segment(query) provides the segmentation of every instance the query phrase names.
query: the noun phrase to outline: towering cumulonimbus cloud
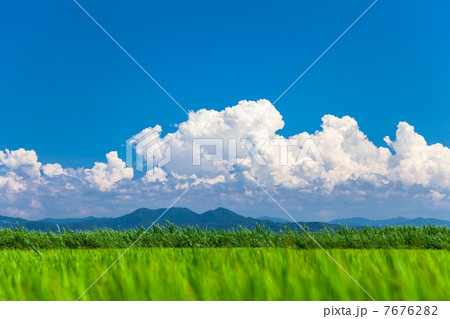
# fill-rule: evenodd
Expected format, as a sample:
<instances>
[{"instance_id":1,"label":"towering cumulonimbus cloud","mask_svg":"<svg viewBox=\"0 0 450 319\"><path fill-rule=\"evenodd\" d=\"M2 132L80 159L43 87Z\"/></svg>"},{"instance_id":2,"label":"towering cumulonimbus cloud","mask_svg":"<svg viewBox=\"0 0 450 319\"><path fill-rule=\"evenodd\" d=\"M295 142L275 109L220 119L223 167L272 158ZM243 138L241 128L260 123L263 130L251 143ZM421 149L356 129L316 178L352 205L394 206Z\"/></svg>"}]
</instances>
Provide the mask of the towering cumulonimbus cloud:
<instances>
[{"instance_id":1,"label":"towering cumulonimbus cloud","mask_svg":"<svg viewBox=\"0 0 450 319\"><path fill-rule=\"evenodd\" d=\"M385 137L385 141L394 151L395 155L389 158L389 174L392 179L408 186L418 184L428 187L446 189L450 189L450 149L440 144L427 145L425 139L414 131L414 127L405 122L400 122L397 129L395 141L391 141L389 137Z\"/></svg>"},{"instance_id":2,"label":"towering cumulonimbus cloud","mask_svg":"<svg viewBox=\"0 0 450 319\"><path fill-rule=\"evenodd\" d=\"M67 203L79 202L85 212L98 210L106 212L118 205L135 207L132 203L145 203L150 197L155 202L162 198L172 198L197 178L197 197L202 197L214 207L216 199L225 206L227 200L236 202L249 200L256 201L258 188L253 179L288 202L303 208L307 203L317 208L325 202L336 203L369 200L391 204L397 200L413 205L418 199L444 209L450 209L449 199L450 187L450 149L440 144L428 145L423 137L414 131L414 127L405 122L399 122L394 141L385 137L386 146L375 146L360 129L355 119L345 116L340 118L332 115L323 115L321 128L313 133L301 132L288 138L276 133L284 127L283 117L268 100L254 101L242 101L221 111L203 109L190 113L187 120L177 125L177 132L165 134L159 124L145 129L131 139L136 154L142 158L145 166L151 159L156 165L166 158L170 148L170 159L163 167L156 167L138 174L113 152L106 154L106 162L96 162L92 168L63 168L59 163L41 164L33 150L0 151L0 202L9 207L11 212L19 209L37 212L46 210L46 199L52 198L52 203L60 209ZM199 163L195 162L195 149L202 154ZM139 141L147 139L145 147L139 147ZM107 207L98 208L98 202L104 202ZM149 154L149 145L155 146Z\"/></svg>"},{"instance_id":3,"label":"towering cumulonimbus cloud","mask_svg":"<svg viewBox=\"0 0 450 319\"><path fill-rule=\"evenodd\" d=\"M296 188L307 188L313 186L330 190L336 185L365 176L372 175L389 182L398 182L407 186L418 184L427 187L449 190L450 184L450 149L439 144L427 145L424 138L415 132L412 126L404 122L399 123L395 141L385 138L388 147L376 147L359 128L355 119L348 116L340 118L326 114L322 119L321 129L312 134L305 132L286 138L276 133L285 126L281 115L269 101L261 100L257 102L241 101L238 105L219 111L203 109L191 114L186 122L179 124L177 131L159 138L160 143L171 148L172 160L163 168L167 172L175 172L179 174L194 174L211 178L220 175L226 175L228 180L233 176L244 171L260 179L268 185ZM212 161L202 158L202 165L192 165L193 139L221 139L223 147L223 160ZM296 164L301 148L308 140L313 142L323 159L325 166L316 160L303 162L301 166ZM266 165L260 165L255 161L248 161L249 154L248 147L240 143L242 138L248 138L251 145L256 145L262 140L264 144L257 150ZM237 140L237 164L229 163L230 143ZM287 162L283 165L281 144L287 145ZM141 133L157 131L160 135L162 129L158 126L154 128L148 128ZM157 163L165 155L152 153ZM291 144L293 140L297 141L296 145Z\"/></svg>"}]
</instances>

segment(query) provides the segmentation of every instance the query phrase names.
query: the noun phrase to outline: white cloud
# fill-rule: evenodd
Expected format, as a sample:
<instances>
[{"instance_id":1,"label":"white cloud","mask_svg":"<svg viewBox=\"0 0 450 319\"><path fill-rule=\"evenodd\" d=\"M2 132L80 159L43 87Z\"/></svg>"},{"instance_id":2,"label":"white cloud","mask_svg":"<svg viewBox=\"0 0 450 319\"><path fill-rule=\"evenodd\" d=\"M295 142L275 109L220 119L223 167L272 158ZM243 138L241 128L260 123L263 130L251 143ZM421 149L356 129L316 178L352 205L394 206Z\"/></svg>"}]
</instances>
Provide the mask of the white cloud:
<instances>
[{"instance_id":1,"label":"white cloud","mask_svg":"<svg viewBox=\"0 0 450 319\"><path fill-rule=\"evenodd\" d=\"M11 151L7 149L4 152L0 150L0 166L4 165L4 166L12 171L20 171L32 178L40 178L40 170L41 164L36 160L38 159L35 150L28 151L22 148L15 151Z\"/></svg>"},{"instance_id":2,"label":"white cloud","mask_svg":"<svg viewBox=\"0 0 450 319\"><path fill-rule=\"evenodd\" d=\"M394 154L386 147L376 147L359 128L355 119L348 116L340 118L326 114L322 119L322 129L312 134L304 132L293 136L289 139L276 134L284 125L281 115L269 101L261 100L257 102L241 101L237 106L229 107L222 111L208 110L203 109L189 115L189 120L178 125L178 130L161 138L162 129L158 126L146 129L136 136L141 136L149 132L157 132L154 138L171 147L172 159L163 169L172 172L172 176L176 179L183 175L196 175L206 179L212 179L222 175L224 180L231 183L235 173L251 181L250 175L256 177L267 186L304 189L314 191L318 189L329 193L337 185L351 180L355 181L361 178L368 180L376 178L376 183L399 182L406 186L417 185L442 189L448 189L450 184L450 149L438 144L428 146L423 137L414 132L413 127L404 122L400 123L394 143L386 138L387 144L394 150ZM195 166L192 161L193 139L216 139L223 139L223 161L209 161L204 157L201 161L201 165ZM282 149L279 145L294 140L301 146L310 139L316 145L326 165L322 165L316 161L307 161L300 165L295 165L301 149L292 145L287 147L287 165L281 165ZM259 153L267 165L259 165L254 161L249 161L248 148L237 142L237 164L229 163L230 141L239 140L247 136L255 146L261 139L276 139L278 146L266 141L259 149ZM156 163L163 158L163 154L154 154ZM205 147L203 152L213 154L215 150Z\"/></svg>"},{"instance_id":3,"label":"white cloud","mask_svg":"<svg viewBox=\"0 0 450 319\"><path fill-rule=\"evenodd\" d=\"M225 183L225 177L222 175L220 175L213 178L200 178L199 177L198 182L203 184L214 185L220 183Z\"/></svg>"},{"instance_id":4,"label":"white cloud","mask_svg":"<svg viewBox=\"0 0 450 319\"><path fill-rule=\"evenodd\" d=\"M268 100L242 101L237 105L220 111L203 109L189 114L188 120L178 125L176 132L163 135L163 129L158 125L145 129L134 137L137 142L150 136L149 144L158 143L171 148L171 161L161 168L157 167L142 176L134 178L134 170L126 165L116 152L106 153L107 163L98 162L90 169L63 168L59 163L41 165L34 150L0 151L0 204L10 207L9 211L28 211L45 213L50 210L71 213L80 211L100 214L121 207L123 213L140 206L166 207L198 177L198 183L190 192L193 199L186 206L211 208L219 206L247 205L242 208L261 212L261 208L274 209L273 204L254 182L253 177L282 202L300 213L318 216L325 211L332 215L358 209L359 215L377 210L384 211L416 210L431 207L448 210L450 206L450 149L440 144L428 145L423 137L416 133L411 125L400 122L393 142L386 136L386 147L379 147L372 143L360 129L355 119L345 116L341 118L330 115L323 116L321 128L313 133L301 132L288 138L276 133L285 126L282 116ZM193 139L209 139L222 138L224 160L213 161L202 158L201 165L193 165ZM301 165L295 165L301 150L293 141L300 146L313 141L326 165L314 161L306 161ZM277 139L273 142L260 143L259 152L266 165L258 165L240 140L247 137L254 146L263 139ZM156 164L167 154L162 147L153 154ZM236 162L230 162L234 140L237 140ZM215 153L214 147L203 147L202 153ZM147 153L142 149L139 153L145 157Z\"/></svg>"},{"instance_id":5,"label":"white cloud","mask_svg":"<svg viewBox=\"0 0 450 319\"><path fill-rule=\"evenodd\" d=\"M434 190L430 190L430 192L429 196L433 201L438 202L442 200L442 199L446 197L446 195L444 194L439 193L439 192Z\"/></svg>"},{"instance_id":6,"label":"white cloud","mask_svg":"<svg viewBox=\"0 0 450 319\"><path fill-rule=\"evenodd\" d=\"M158 167L154 167L153 170L148 171L143 178L142 178L144 182L150 183L161 182L166 182L167 180L167 173L162 169Z\"/></svg>"},{"instance_id":7,"label":"white cloud","mask_svg":"<svg viewBox=\"0 0 450 319\"><path fill-rule=\"evenodd\" d=\"M25 190L26 188L26 184L21 182L22 178L18 176L13 172L9 172L6 176L0 176L0 189L5 189L8 191L13 192L17 192L21 190Z\"/></svg>"},{"instance_id":8,"label":"white cloud","mask_svg":"<svg viewBox=\"0 0 450 319\"><path fill-rule=\"evenodd\" d=\"M116 183L124 179L132 180L133 176L133 168L127 167L124 161L119 158L117 152L111 152L106 154L107 162L108 163L96 162L93 168L85 170L86 180L92 184L95 187L101 191L108 191L114 188Z\"/></svg>"},{"instance_id":9,"label":"white cloud","mask_svg":"<svg viewBox=\"0 0 450 319\"><path fill-rule=\"evenodd\" d=\"M56 163L57 164L47 164L42 166L42 170L45 175L49 177L55 177L57 176L66 174L66 170L64 170L60 164Z\"/></svg>"},{"instance_id":10,"label":"white cloud","mask_svg":"<svg viewBox=\"0 0 450 319\"><path fill-rule=\"evenodd\" d=\"M440 144L427 145L425 139L414 131L414 127L405 122L400 122L396 134L396 141L391 141L388 136L384 138L390 147L395 151L395 155L390 158L389 165L389 174L392 179L400 182L406 185L420 184L426 187L432 187L440 189L450 189L450 149Z\"/></svg>"},{"instance_id":11,"label":"white cloud","mask_svg":"<svg viewBox=\"0 0 450 319\"><path fill-rule=\"evenodd\" d=\"M28 151L22 148L14 151L11 151L7 149L4 151L0 151L0 189L6 189L7 192L13 193L22 191L27 189L30 183L39 181L40 177L40 170L41 164L38 160L35 150Z\"/></svg>"}]
</instances>

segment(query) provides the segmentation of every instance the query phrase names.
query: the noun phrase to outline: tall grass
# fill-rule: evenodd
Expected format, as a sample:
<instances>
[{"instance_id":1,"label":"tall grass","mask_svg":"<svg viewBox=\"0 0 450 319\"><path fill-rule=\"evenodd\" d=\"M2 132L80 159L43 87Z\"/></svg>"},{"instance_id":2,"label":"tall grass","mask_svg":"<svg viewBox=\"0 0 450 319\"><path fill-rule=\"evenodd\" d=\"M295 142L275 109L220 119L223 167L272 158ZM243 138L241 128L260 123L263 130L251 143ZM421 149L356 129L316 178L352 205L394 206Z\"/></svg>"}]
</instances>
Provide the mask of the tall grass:
<instances>
[{"instance_id":1,"label":"tall grass","mask_svg":"<svg viewBox=\"0 0 450 319\"><path fill-rule=\"evenodd\" d=\"M321 250L306 250L271 248L202 248L198 249L182 248L132 248L83 296L82 300L369 300L368 296ZM47 250L38 255L34 251L16 250L0 250L0 300L74 300L124 251L120 249L83 249L79 250ZM449 300L450 270L450 252L443 250L392 250L330 250L330 254L377 300Z\"/></svg>"},{"instance_id":2,"label":"tall grass","mask_svg":"<svg viewBox=\"0 0 450 319\"><path fill-rule=\"evenodd\" d=\"M144 228L125 231L107 229L92 231L80 231L76 232L65 229L58 233L33 231L29 231L20 227L8 229L0 229L0 249L30 249L34 250L68 248L126 248L142 234L141 239L136 243L136 247L197 247L201 248L216 247L273 247L306 249L317 248L317 244L306 234L302 231L293 231L288 228L282 231L274 232L267 228L259 227L250 230L242 228L235 230L203 230L191 227L180 228L168 223L166 227L154 226L146 233ZM335 248L416 249L450 249L450 229L444 226L425 225L421 227L411 226L379 228L371 228L355 229L342 227L336 231L325 230L309 234L324 248Z\"/></svg>"}]
</instances>

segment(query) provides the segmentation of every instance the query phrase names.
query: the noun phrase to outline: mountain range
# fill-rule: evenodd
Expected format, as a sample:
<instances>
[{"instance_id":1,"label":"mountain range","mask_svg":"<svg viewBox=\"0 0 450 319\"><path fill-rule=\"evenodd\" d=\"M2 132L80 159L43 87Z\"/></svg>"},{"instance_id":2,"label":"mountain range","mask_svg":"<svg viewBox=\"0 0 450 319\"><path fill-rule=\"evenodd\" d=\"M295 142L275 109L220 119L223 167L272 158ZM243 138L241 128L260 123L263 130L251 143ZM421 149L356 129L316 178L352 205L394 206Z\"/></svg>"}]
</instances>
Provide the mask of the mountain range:
<instances>
[{"instance_id":1,"label":"mountain range","mask_svg":"<svg viewBox=\"0 0 450 319\"><path fill-rule=\"evenodd\" d=\"M16 227L17 224L30 230L58 232L61 227L68 228L75 231L84 230L104 229L104 228L125 230L143 227L147 228L156 220L156 224L164 226L167 220L179 227L194 226L198 226L202 229L236 229L241 226L245 228L253 228L259 225L269 228L274 231L279 231L287 226L296 231L300 227L296 224L283 219L265 216L259 218L245 217L225 208L219 208L199 214L187 208L178 208L174 207L167 210L163 208L159 209L153 209L141 208L122 216L112 218L102 217L71 218L61 219L47 218L35 221L12 217L0 216L0 228ZM409 219L402 217L383 220L371 220L364 218L335 219L327 223L321 222L299 222L303 227L307 227L311 231L318 231L324 229L337 229L339 224L360 228L367 226L380 227L390 226L413 225L420 226L424 224L445 225L450 226L450 222L442 220L421 218ZM164 212L164 216L160 217Z\"/></svg>"},{"instance_id":2,"label":"mountain range","mask_svg":"<svg viewBox=\"0 0 450 319\"><path fill-rule=\"evenodd\" d=\"M52 219L48 218L34 221L18 218L0 216L0 227L15 227L17 224L30 230L48 231L57 232L60 227L68 228L75 231L80 230L90 230L107 228L125 230L143 227L147 228L156 220L156 224L163 226L168 221L179 227L194 226L198 226L202 229L211 229L213 226L215 230L226 229L236 229L240 226L247 228L254 228L257 224L275 231L279 231L287 226L294 230L299 230L298 224L287 222L277 222L272 220L251 218L242 216L222 207L199 214L187 208L170 208L166 213L164 208L158 209L153 209L141 208L136 210L129 214L113 218L105 218L90 217L79 219L75 218L63 219ZM309 222L305 223L301 223L303 227L307 226L310 231L317 231L326 228L334 229L338 226L320 222ZM165 212L165 213L160 219L159 217Z\"/></svg>"},{"instance_id":3,"label":"mountain range","mask_svg":"<svg viewBox=\"0 0 450 319\"><path fill-rule=\"evenodd\" d=\"M341 219L336 219L327 223L334 224L338 224L346 226L370 226L374 227L397 226L409 225L412 226L421 226L424 224L430 224L438 226L448 225L446 226L450 228L450 221L443 220L431 218L420 218L410 219L403 217L399 217L390 219L378 220L372 220L364 218L358 217L353 218Z\"/></svg>"}]
</instances>

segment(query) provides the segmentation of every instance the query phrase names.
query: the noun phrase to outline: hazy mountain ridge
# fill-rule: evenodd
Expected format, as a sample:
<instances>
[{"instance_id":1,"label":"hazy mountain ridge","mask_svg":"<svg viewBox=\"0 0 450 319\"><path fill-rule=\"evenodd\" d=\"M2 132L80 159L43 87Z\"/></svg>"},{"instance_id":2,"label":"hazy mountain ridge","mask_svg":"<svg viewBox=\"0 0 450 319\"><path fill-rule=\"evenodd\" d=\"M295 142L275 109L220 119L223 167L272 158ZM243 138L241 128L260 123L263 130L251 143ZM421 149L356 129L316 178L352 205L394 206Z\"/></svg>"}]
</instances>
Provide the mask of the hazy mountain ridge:
<instances>
[{"instance_id":1,"label":"hazy mountain ridge","mask_svg":"<svg viewBox=\"0 0 450 319\"><path fill-rule=\"evenodd\" d=\"M410 219L403 217L399 217L388 219L376 220L372 220L365 218L357 217L352 218L337 219L327 222L333 224L339 224L345 226L359 226L363 227L368 225L374 227L399 226L409 225L412 226L420 226L430 224L438 226L448 225L446 226L450 228L450 221L437 219L433 218L418 218Z\"/></svg>"},{"instance_id":2,"label":"hazy mountain ridge","mask_svg":"<svg viewBox=\"0 0 450 319\"><path fill-rule=\"evenodd\" d=\"M262 217L258 217L257 219L262 220L267 220L280 223L289 223L291 222L286 219L279 218L267 216L260 216Z\"/></svg>"},{"instance_id":3,"label":"hazy mountain ridge","mask_svg":"<svg viewBox=\"0 0 450 319\"><path fill-rule=\"evenodd\" d=\"M167 220L179 227L198 226L202 229L236 229L241 226L245 228L254 228L257 224L276 231L283 229L287 226L294 230L299 230L298 225L279 218L267 217L253 218L240 215L222 207L199 214L187 208L175 208L168 209L166 213L164 208L158 209L153 209L141 208L122 216L111 218L103 217L69 218L61 219L47 218L35 221L12 217L0 216L0 228L5 228L16 227L17 223L21 226L30 230L49 231L55 232L64 227L75 231L80 230L90 230L107 228L125 230L143 227L147 228L156 220L156 224L164 226ZM306 226L311 231L317 231L323 229L337 229L340 225L361 228L368 225L374 227L384 227L387 225L403 226L401 225L413 225L420 226L424 224L445 225L450 226L450 222L444 220L419 218L413 219L409 219L402 217L383 220L371 220L364 218L358 218L336 219L327 223L319 222L300 222L301 226Z\"/></svg>"},{"instance_id":4,"label":"hazy mountain ridge","mask_svg":"<svg viewBox=\"0 0 450 319\"><path fill-rule=\"evenodd\" d=\"M225 229L236 229L241 226L245 228L254 228L257 224L271 229L275 231L279 231L287 226L294 230L300 229L296 223L280 222L276 222L268 220L245 217L235 213L230 210L221 207L214 210L210 210L200 214L194 212L187 208L171 208L162 216L166 209L153 209L141 208L136 210L129 214L113 218L105 218L90 217L79 219L74 218L60 219L54 219L48 218L36 221L30 221L25 219L0 216L0 227L15 227L17 224L30 230L51 231L56 232L63 227L73 230L90 230L106 228L126 230L143 227L147 228L156 220L156 224L164 226L168 221L180 227L192 226L193 227L198 226L203 229L209 229L214 227L216 230ZM334 229L338 226L320 222L300 223L312 231L317 231L325 228Z\"/></svg>"}]
</instances>

